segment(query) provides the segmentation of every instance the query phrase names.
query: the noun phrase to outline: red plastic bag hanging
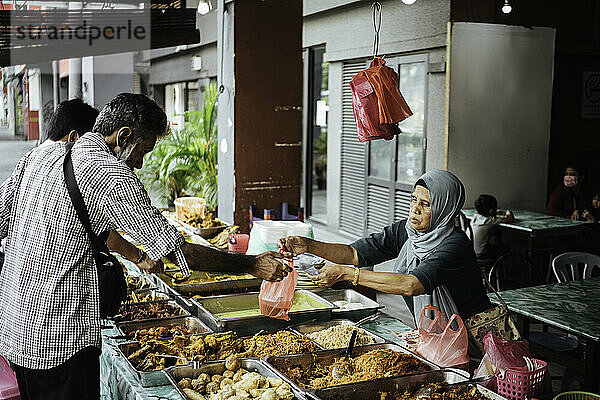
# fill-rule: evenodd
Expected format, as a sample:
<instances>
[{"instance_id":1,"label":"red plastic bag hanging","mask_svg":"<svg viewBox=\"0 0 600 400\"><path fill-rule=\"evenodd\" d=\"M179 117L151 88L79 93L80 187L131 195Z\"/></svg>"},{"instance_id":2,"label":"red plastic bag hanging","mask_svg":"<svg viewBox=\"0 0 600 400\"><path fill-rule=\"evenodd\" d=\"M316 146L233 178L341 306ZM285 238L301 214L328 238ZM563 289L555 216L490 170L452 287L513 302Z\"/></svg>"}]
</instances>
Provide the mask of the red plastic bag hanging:
<instances>
[{"instance_id":1,"label":"red plastic bag hanging","mask_svg":"<svg viewBox=\"0 0 600 400\"><path fill-rule=\"evenodd\" d=\"M438 308L430 305L424 307L419 318L419 331L420 339L417 348L417 352L430 361L442 367L460 366L469 362L468 349L468 335L467 330L461 318L457 314L453 314L448 322ZM427 309L434 313L434 318L431 319L424 314Z\"/></svg>"},{"instance_id":2,"label":"red plastic bag hanging","mask_svg":"<svg viewBox=\"0 0 600 400\"><path fill-rule=\"evenodd\" d=\"M298 279L298 273L294 267L292 271L282 280L278 282L273 282L263 281L261 285L259 296L259 305L261 313L266 316L289 321L288 311L292 308L294 293Z\"/></svg>"},{"instance_id":3,"label":"red plastic bag hanging","mask_svg":"<svg viewBox=\"0 0 600 400\"><path fill-rule=\"evenodd\" d=\"M401 133L397 123L411 116L412 112L398 89L398 76L393 69L386 66L383 58L375 57L371 63L371 67L356 74L350 83L353 96L353 110L358 132L359 140L363 142L382 138L390 141L394 136Z\"/></svg>"}]
</instances>

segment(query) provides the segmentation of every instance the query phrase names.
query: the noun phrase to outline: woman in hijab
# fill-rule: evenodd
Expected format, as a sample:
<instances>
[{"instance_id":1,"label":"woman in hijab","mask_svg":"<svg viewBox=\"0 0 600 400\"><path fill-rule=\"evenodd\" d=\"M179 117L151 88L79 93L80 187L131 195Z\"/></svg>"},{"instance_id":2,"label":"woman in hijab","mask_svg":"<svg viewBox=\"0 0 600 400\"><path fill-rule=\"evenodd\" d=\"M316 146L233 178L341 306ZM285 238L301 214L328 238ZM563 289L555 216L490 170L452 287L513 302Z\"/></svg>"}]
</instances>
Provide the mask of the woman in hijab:
<instances>
[{"instance_id":1,"label":"woman in hijab","mask_svg":"<svg viewBox=\"0 0 600 400\"><path fill-rule=\"evenodd\" d=\"M456 312L464 319L491 308L482 281L472 244L461 229L455 227L454 220L464 204L465 190L461 181L449 171L434 170L426 173L415 183L411 197L409 218L398 221L378 232L348 245L321 242L303 237L294 236L281 239L279 245L286 258L306 252L319 256L336 264L323 267L318 275L311 278L318 286L330 286L339 281L347 281L386 293L402 295L417 321L424 306L433 304L448 318ZM378 264L396 258L394 272L377 272L358 269Z\"/></svg>"}]
</instances>

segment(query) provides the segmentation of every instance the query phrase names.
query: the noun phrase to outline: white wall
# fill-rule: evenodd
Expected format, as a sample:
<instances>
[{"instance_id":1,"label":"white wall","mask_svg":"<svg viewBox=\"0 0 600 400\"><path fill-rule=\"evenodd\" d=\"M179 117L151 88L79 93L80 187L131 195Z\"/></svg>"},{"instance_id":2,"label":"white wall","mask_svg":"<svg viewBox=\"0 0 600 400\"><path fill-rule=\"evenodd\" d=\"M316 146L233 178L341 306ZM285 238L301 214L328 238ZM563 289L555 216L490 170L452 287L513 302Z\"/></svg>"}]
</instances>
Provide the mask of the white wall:
<instances>
[{"instance_id":1,"label":"white wall","mask_svg":"<svg viewBox=\"0 0 600 400\"><path fill-rule=\"evenodd\" d=\"M448 142L448 168L462 179L467 189L466 207L473 207L474 201L480 193L492 194L498 199L500 207L523 208L540 211L544 209L546 189L552 93L555 30L551 28L527 28L511 26L467 23L454 23L452 30L450 64L450 112Z\"/></svg>"}]
</instances>

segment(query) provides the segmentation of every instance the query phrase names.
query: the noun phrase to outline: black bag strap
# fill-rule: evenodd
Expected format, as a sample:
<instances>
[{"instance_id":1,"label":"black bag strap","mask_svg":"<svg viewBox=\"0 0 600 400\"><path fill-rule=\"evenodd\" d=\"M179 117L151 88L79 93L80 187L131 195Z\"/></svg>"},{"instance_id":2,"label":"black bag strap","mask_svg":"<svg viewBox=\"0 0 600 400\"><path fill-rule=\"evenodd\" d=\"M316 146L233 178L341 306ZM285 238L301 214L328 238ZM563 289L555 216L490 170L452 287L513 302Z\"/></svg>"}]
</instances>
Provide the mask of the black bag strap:
<instances>
[{"instance_id":1,"label":"black bag strap","mask_svg":"<svg viewBox=\"0 0 600 400\"><path fill-rule=\"evenodd\" d=\"M99 240L98 236L93 232L90 221L88 212L79 188L76 182L74 172L71 154L71 151L74 144L75 143L71 142L66 144L67 152L63 164L63 169L65 181L70 198L79 219L86 231L91 242L94 255L97 255L100 251L98 246Z\"/></svg>"}]
</instances>

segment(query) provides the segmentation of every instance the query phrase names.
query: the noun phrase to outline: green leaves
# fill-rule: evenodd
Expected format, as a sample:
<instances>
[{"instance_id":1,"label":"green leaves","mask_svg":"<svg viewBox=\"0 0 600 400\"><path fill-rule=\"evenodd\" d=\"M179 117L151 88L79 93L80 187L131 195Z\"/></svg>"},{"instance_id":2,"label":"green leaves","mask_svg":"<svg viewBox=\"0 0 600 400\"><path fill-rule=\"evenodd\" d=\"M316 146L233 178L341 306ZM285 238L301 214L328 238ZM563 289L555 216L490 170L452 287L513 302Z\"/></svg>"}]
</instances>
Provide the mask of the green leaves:
<instances>
[{"instance_id":1,"label":"green leaves","mask_svg":"<svg viewBox=\"0 0 600 400\"><path fill-rule=\"evenodd\" d=\"M209 208L215 208L218 200L217 169L218 150L217 143L217 97L218 93L216 84L212 83L206 89L202 111L185 111L185 120L183 128L179 131L174 130L171 134L156 144L154 150L145 156L144 167L137 173L149 192L151 188L161 199L170 203L177 197L188 195L203 197L207 202Z\"/></svg>"}]
</instances>

